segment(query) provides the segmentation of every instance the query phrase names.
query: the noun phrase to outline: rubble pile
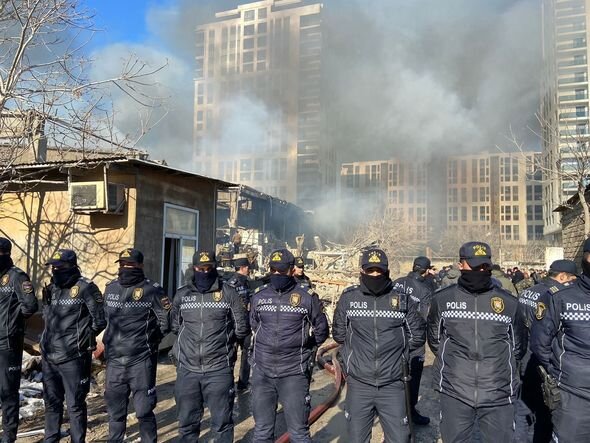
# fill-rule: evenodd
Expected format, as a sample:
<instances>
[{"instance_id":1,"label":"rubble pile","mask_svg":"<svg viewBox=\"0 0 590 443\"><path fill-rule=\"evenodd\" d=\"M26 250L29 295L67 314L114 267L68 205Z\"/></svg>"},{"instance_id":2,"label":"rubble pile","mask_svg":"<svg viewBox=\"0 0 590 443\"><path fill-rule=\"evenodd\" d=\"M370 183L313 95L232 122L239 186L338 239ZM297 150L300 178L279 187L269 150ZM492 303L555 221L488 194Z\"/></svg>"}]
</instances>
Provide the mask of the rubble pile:
<instances>
[{"instance_id":1,"label":"rubble pile","mask_svg":"<svg viewBox=\"0 0 590 443\"><path fill-rule=\"evenodd\" d=\"M19 392L20 396L20 409L19 411L20 419L33 417L40 413L44 409L43 398L42 373L41 366L41 357L31 355L26 352L23 353L21 384Z\"/></svg>"}]
</instances>

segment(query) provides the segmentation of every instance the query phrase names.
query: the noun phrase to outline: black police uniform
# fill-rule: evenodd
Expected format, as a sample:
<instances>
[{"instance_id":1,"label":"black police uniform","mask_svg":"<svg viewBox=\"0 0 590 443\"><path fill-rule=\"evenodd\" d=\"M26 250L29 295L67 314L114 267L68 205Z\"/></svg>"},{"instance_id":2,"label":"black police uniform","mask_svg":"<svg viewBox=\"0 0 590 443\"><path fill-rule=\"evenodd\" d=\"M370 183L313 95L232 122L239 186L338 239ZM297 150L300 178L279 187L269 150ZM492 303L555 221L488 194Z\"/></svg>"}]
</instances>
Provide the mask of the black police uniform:
<instances>
[{"instance_id":1,"label":"black police uniform","mask_svg":"<svg viewBox=\"0 0 590 443\"><path fill-rule=\"evenodd\" d=\"M308 422L311 398L309 391L311 373L310 362L313 350L323 343L328 336L328 324L318 296L310 289L297 284L293 278L284 275L281 290L277 290L273 284L273 273L270 283L257 289L252 298L250 318L253 334L252 368L252 405L255 424L253 441L264 443L274 442L276 411L279 400L283 406L290 441L297 443L311 443ZM288 268L293 265L294 258L288 250L279 250L272 253L270 259L271 268Z\"/></svg>"},{"instance_id":2,"label":"black police uniform","mask_svg":"<svg viewBox=\"0 0 590 443\"><path fill-rule=\"evenodd\" d=\"M441 393L441 435L444 442L471 442L475 423L477 421L482 442L512 442L515 407L519 386L518 364L526 351L526 331L519 317L518 300L505 290L493 286L490 273L483 280L482 286L475 290L469 279L475 275L462 274L458 283L436 292L428 316L428 342L436 357L433 369L435 389ZM472 242L461 247L461 258L483 260L491 266L491 248L485 243Z\"/></svg>"},{"instance_id":3,"label":"black police uniform","mask_svg":"<svg viewBox=\"0 0 590 443\"><path fill-rule=\"evenodd\" d=\"M62 423L64 394L68 409L71 439L73 443L85 441L87 422L87 412L86 397L89 391L91 368L91 353L96 347L95 337L106 327L104 315L102 294L94 283L86 278L81 277L71 286L61 288L52 283L48 289L49 297L45 300L44 313L45 327L41 340L43 380L45 411L45 443L51 443L60 441L60 428Z\"/></svg>"},{"instance_id":4,"label":"black police uniform","mask_svg":"<svg viewBox=\"0 0 590 443\"><path fill-rule=\"evenodd\" d=\"M558 382L561 400L552 416L554 429L553 438L555 442L564 443L590 441L590 417L586 412L590 407L590 343L590 278L583 275L568 287L561 290L552 295L547 304L546 309L537 309L537 318L542 318L533 323L531 334L531 350L541 364Z\"/></svg>"},{"instance_id":5,"label":"black police uniform","mask_svg":"<svg viewBox=\"0 0 590 443\"><path fill-rule=\"evenodd\" d=\"M34 314L39 309L33 286L27 274L9 261L8 267L0 271L0 400L2 408L2 416L3 442L14 442L16 439L19 421L19 392L23 349L25 330L25 319ZM6 239L1 239L0 246L10 252Z\"/></svg>"},{"instance_id":6,"label":"black police uniform","mask_svg":"<svg viewBox=\"0 0 590 443\"><path fill-rule=\"evenodd\" d=\"M347 376L346 410L345 414L348 424L348 437L351 442L369 442L375 414L379 416L384 433L385 442L407 442L409 436L403 379L403 366L407 360L409 353L423 346L425 342L425 322L419 312L417 303L406 294L393 289L393 282L386 276L386 285L377 293L369 289L362 280L360 284L348 288L342 293L335 310L333 324L333 339L342 345L341 355L344 361L344 370ZM371 250L363 254L361 266L382 267L386 272L387 266L387 257L382 250Z\"/></svg>"},{"instance_id":7,"label":"black police uniform","mask_svg":"<svg viewBox=\"0 0 590 443\"><path fill-rule=\"evenodd\" d=\"M539 362L528 347L525 356L521 362L521 398L535 417L533 443L551 442L552 431L551 412L544 402L541 385L543 381L538 371ZM534 323L543 316L552 295L569 286L570 283L563 284L551 278L547 278L546 280L522 291L518 297L521 313L520 317L524 323L528 336L530 332ZM576 273L575 263L570 262L574 269L562 272Z\"/></svg>"},{"instance_id":8,"label":"black police uniform","mask_svg":"<svg viewBox=\"0 0 590 443\"><path fill-rule=\"evenodd\" d=\"M396 279L393 283L393 290L399 292L406 294L416 303L417 307L423 318L426 321L427 316L433 292L432 287L419 272L410 272L407 276ZM418 401L420 384L423 371L425 354L425 347L422 346L412 352L410 356L410 374L411 378L410 385L410 401L413 414L417 414L415 410Z\"/></svg>"},{"instance_id":9,"label":"black police uniform","mask_svg":"<svg viewBox=\"0 0 590 443\"><path fill-rule=\"evenodd\" d=\"M238 389L246 389L249 383L250 375L249 352L251 345L251 332L246 337L238 341L238 345L241 350L239 373ZM251 295L248 276L236 273L225 283L232 289L228 289L236 292L248 312L250 307Z\"/></svg>"},{"instance_id":10,"label":"black police uniform","mask_svg":"<svg viewBox=\"0 0 590 443\"><path fill-rule=\"evenodd\" d=\"M172 351L177 363L177 377L175 393L179 423L179 442L198 442L204 403L208 405L211 416L211 428L215 441L219 443L229 443L233 441L234 425L232 416L234 396L233 370L236 358L236 342L246 337L249 332L246 310L242 301L235 291L226 290L218 279L207 291L199 292L192 280L178 290L174 297L171 315L172 331L178 336ZM199 263L193 259L193 263Z\"/></svg>"},{"instance_id":11,"label":"black police uniform","mask_svg":"<svg viewBox=\"0 0 590 443\"><path fill-rule=\"evenodd\" d=\"M169 330L169 314L171 304L162 287L157 283L147 279L131 286L124 286L118 278L107 285L105 291L105 313L107 324L103 340L105 346L106 372L105 400L109 417L109 442L123 442L125 437L127 413L130 393L132 395L142 443L157 441L157 430L156 419L153 411L157 403L156 388L156 376L158 347L161 340Z\"/></svg>"}]
</instances>

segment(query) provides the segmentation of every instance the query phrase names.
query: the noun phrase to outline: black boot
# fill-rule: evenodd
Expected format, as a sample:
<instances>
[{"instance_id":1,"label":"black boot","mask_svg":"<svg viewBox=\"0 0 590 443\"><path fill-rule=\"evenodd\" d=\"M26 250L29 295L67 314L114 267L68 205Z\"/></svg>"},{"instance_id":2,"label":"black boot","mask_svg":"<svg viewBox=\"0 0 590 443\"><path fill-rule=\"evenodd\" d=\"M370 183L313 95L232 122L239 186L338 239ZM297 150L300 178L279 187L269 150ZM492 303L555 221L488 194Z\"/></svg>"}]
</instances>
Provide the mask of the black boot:
<instances>
[{"instance_id":1,"label":"black boot","mask_svg":"<svg viewBox=\"0 0 590 443\"><path fill-rule=\"evenodd\" d=\"M415 425L419 425L424 426L429 424L430 422L430 418L426 416L421 415L418 411L414 409L412 413L412 420Z\"/></svg>"}]
</instances>

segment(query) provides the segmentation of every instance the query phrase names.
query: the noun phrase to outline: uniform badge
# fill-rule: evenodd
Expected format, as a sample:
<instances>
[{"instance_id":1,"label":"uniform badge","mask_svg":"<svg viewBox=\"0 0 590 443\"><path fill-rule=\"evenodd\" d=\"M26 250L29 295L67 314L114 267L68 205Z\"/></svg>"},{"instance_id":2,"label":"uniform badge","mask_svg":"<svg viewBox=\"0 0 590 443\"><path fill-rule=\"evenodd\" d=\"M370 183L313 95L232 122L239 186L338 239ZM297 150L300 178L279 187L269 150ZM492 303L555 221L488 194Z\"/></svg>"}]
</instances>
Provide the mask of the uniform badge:
<instances>
[{"instance_id":1,"label":"uniform badge","mask_svg":"<svg viewBox=\"0 0 590 443\"><path fill-rule=\"evenodd\" d=\"M140 288L135 288L132 295L132 298L136 301L140 300L143 296L143 288L139 287Z\"/></svg>"},{"instance_id":2,"label":"uniform badge","mask_svg":"<svg viewBox=\"0 0 590 443\"><path fill-rule=\"evenodd\" d=\"M167 311L169 311L171 308L171 304L168 297L166 296L165 296L161 298L161 303L163 308Z\"/></svg>"},{"instance_id":3,"label":"uniform badge","mask_svg":"<svg viewBox=\"0 0 590 443\"><path fill-rule=\"evenodd\" d=\"M541 320L543 319L547 309L546 305L542 302L539 302L537 305L536 311L535 312L535 316L537 320Z\"/></svg>"},{"instance_id":4,"label":"uniform badge","mask_svg":"<svg viewBox=\"0 0 590 443\"><path fill-rule=\"evenodd\" d=\"M559 291L559 288L557 286L553 286L549 288L550 292L553 294L554 294Z\"/></svg>"},{"instance_id":5,"label":"uniform badge","mask_svg":"<svg viewBox=\"0 0 590 443\"><path fill-rule=\"evenodd\" d=\"M131 250L129 249L125 249L121 254L121 258L130 258L131 256Z\"/></svg>"},{"instance_id":6,"label":"uniform badge","mask_svg":"<svg viewBox=\"0 0 590 443\"><path fill-rule=\"evenodd\" d=\"M80 289L80 287L76 285L70 289L70 296L71 298L75 298L78 296Z\"/></svg>"},{"instance_id":7,"label":"uniform badge","mask_svg":"<svg viewBox=\"0 0 590 443\"><path fill-rule=\"evenodd\" d=\"M473 246L474 256L486 256L488 255L486 246L481 244L478 244Z\"/></svg>"},{"instance_id":8,"label":"uniform badge","mask_svg":"<svg viewBox=\"0 0 590 443\"><path fill-rule=\"evenodd\" d=\"M4 286L8 284L10 279L10 276L7 274L6 274L2 277L1 282L2 286Z\"/></svg>"},{"instance_id":9,"label":"uniform badge","mask_svg":"<svg viewBox=\"0 0 590 443\"><path fill-rule=\"evenodd\" d=\"M495 312L499 314L503 312L504 310L504 303L502 298L498 297L492 297L491 300L491 306L494 311Z\"/></svg>"},{"instance_id":10,"label":"uniform badge","mask_svg":"<svg viewBox=\"0 0 590 443\"><path fill-rule=\"evenodd\" d=\"M277 251L275 252L274 252L270 260L270 261L275 262L280 262L282 259L282 253L278 251Z\"/></svg>"},{"instance_id":11,"label":"uniform badge","mask_svg":"<svg viewBox=\"0 0 590 443\"><path fill-rule=\"evenodd\" d=\"M370 253L368 260L369 263L381 263L381 256L379 252L375 251L374 251Z\"/></svg>"},{"instance_id":12,"label":"uniform badge","mask_svg":"<svg viewBox=\"0 0 590 443\"><path fill-rule=\"evenodd\" d=\"M52 259L56 260L60 260L61 259L61 255L59 251L58 251L53 254Z\"/></svg>"},{"instance_id":13,"label":"uniform badge","mask_svg":"<svg viewBox=\"0 0 590 443\"><path fill-rule=\"evenodd\" d=\"M200 254L199 261L200 263L204 263L212 261L210 258L208 253L206 252L201 252Z\"/></svg>"},{"instance_id":14,"label":"uniform badge","mask_svg":"<svg viewBox=\"0 0 590 443\"><path fill-rule=\"evenodd\" d=\"M390 300L390 302L392 309L396 310L399 309L399 296L392 296Z\"/></svg>"},{"instance_id":15,"label":"uniform badge","mask_svg":"<svg viewBox=\"0 0 590 443\"><path fill-rule=\"evenodd\" d=\"M291 306L296 307L300 305L301 299L301 295L296 293L290 295L290 302Z\"/></svg>"},{"instance_id":16,"label":"uniform badge","mask_svg":"<svg viewBox=\"0 0 590 443\"><path fill-rule=\"evenodd\" d=\"M222 292L218 291L212 294L214 302L220 302L222 300L223 296Z\"/></svg>"},{"instance_id":17,"label":"uniform badge","mask_svg":"<svg viewBox=\"0 0 590 443\"><path fill-rule=\"evenodd\" d=\"M34 290L32 283L29 281L24 281L22 284L22 288L23 292L29 294L33 292Z\"/></svg>"}]
</instances>

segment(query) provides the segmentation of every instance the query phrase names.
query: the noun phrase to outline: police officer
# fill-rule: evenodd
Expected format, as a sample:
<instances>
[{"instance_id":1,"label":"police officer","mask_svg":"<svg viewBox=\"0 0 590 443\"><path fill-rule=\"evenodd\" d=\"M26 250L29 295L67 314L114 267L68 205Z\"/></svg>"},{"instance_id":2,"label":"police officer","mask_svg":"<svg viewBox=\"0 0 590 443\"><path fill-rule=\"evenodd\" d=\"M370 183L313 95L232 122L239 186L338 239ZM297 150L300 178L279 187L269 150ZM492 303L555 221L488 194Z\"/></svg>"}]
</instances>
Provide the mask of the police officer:
<instances>
[{"instance_id":1,"label":"police officer","mask_svg":"<svg viewBox=\"0 0 590 443\"><path fill-rule=\"evenodd\" d=\"M121 252L117 261L119 265L118 278L107 285L105 291L105 314L107 325L103 340L105 346L106 372L105 400L109 417L109 442L115 443L124 441L126 428L127 410L130 393L133 397L136 415L139 423L139 431L142 442L155 442L157 435L156 419L153 410L156 405L156 376L158 347L161 340L169 330L169 313L171 304L162 287L157 283L146 278L143 269L144 256L140 250L129 248Z\"/></svg>"},{"instance_id":2,"label":"police officer","mask_svg":"<svg viewBox=\"0 0 590 443\"><path fill-rule=\"evenodd\" d=\"M405 277L401 277L393 282L394 290L408 295L417 305L419 311L426 322L427 316L433 291L432 285L426 280L431 264L430 258L423 256L419 256L414 259L412 271ZM411 417L414 423L418 425L428 425L430 422L430 418L422 415L416 410L416 405L418 401L420 384L424 365L425 347L421 346L410 355L410 373L411 379L410 383L411 403L412 410Z\"/></svg>"},{"instance_id":3,"label":"police officer","mask_svg":"<svg viewBox=\"0 0 590 443\"><path fill-rule=\"evenodd\" d=\"M253 441L260 443L274 442L276 410L278 401L282 403L290 439L294 443L311 443L308 422L310 407L310 398L309 389L311 373L311 359L312 351L324 342L328 335L328 324L319 299L309 287L297 284L293 276L294 257L287 249L280 249L272 252L269 262L271 272L270 283L257 289L252 299L250 319L253 332L253 344L252 403L255 425Z\"/></svg>"},{"instance_id":4,"label":"police officer","mask_svg":"<svg viewBox=\"0 0 590 443\"><path fill-rule=\"evenodd\" d=\"M97 286L90 280L81 276L75 252L67 249L59 249L48 262L52 271L51 283L43 292L45 326L41 341L43 381L43 392L45 407L45 443L59 442L63 413L64 394L69 416L71 441L77 443L85 441L87 424L87 412L86 397L89 391L91 368L91 352L97 347L95 338L106 326L103 308L103 297Z\"/></svg>"},{"instance_id":5,"label":"police officer","mask_svg":"<svg viewBox=\"0 0 590 443\"><path fill-rule=\"evenodd\" d=\"M12 442L16 441L19 419L19 392L23 349L25 330L25 320L35 313L39 309L33 286L27 274L19 268L15 266L11 258L12 243L4 237L0 237L0 325L3 325L0 329L0 399L2 410L2 423L3 435L2 442Z\"/></svg>"},{"instance_id":6,"label":"police officer","mask_svg":"<svg viewBox=\"0 0 590 443\"><path fill-rule=\"evenodd\" d=\"M469 242L460 247L460 259L461 275L457 284L438 291L432 301L428 319L428 342L436 357L433 369L435 389L440 392L441 418L440 430L443 442L471 442L474 425L477 420L482 443L499 441L512 442L516 399L519 385L518 364L524 354L526 346L526 332L519 318L518 300L505 290L494 286L491 277L491 247L484 242Z\"/></svg>"},{"instance_id":7,"label":"police officer","mask_svg":"<svg viewBox=\"0 0 590 443\"><path fill-rule=\"evenodd\" d=\"M234 397L234 379L233 372L236 356L236 342L246 337L249 332L246 308L236 291L230 290L229 286L222 287L216 267L215 252L207 251L198 251L193 257L194 274L184 287L179 288L174 298L171 316L172 322L172 330L177 336L172 352L177 362L177 379L175 389L175 394L179 424L179 442L197 442L200 431L200 422L203 414L204 402L208 405L211 416L211 429L216 443L229 443L233 441L234 425L232 416Z\"/></svg>"},{"instance_id":8,"label":"police officer","mask_svg":"<svg viewBox=\"0 0 590 443\"><path fill-rule=\"evenodd\" d=\"M521 317L528 335L536 318L544 313L552 295L569 286L576 277L577 271L575 262L568 260L556 260L550 266L548 276L544 281L522 291L519 296L519 308L522 312ZM541 388L542 380L538 372L539 360L528 350L521 363L522 399L527 406L535 414L534 435L533 443L551 442L552 431L551 412L544 403Z\"/></svg>"},{"instance_id":9,"label":"police officer","mask_svg":"<svg viewBox=\"0 0 590 443\"><path fill-rule=\"evenodd\" d=\"M235 270L235 274L226 282L230 289L236 292L248 312L250 308L251 294L249 275L249 267L250 263L246 254L234 256L233 263ZM237 385L237 390L244 390L248 388L250 373L249 355L248 355L251 344L251 332L246 337L237 341L241 351L239 374L239 379Z\"/></svg>"},{"instance_id":10,"label":"police officer","mask_svg":"<svg viewBox=\"0 0 590 443\"><path fill-rule=\"evenodd\" d=\"M306 285L311 288L312 284L311 279L306 275L304 271L305 263L303 258L298 256L294 260L294 265L293 276L298 284Z\"/></svg>"},{"instance_id":11,"label":"police officer","mask_svg":"<svg viewBox=\"0 0 590 443\"><path fill-rule=\"evenodd\" d=\"M333 339L343 346L342 355L345 363L344 370L347 375L346 413L350 442L363 443L370 441L374 415L378 415L384 432L385 442L407 443L409 435L405 402L402 365L406 364L409 353L423 346L425 342L425 322L418 310L418 304L406 293L395 291L389 275L388 258L381 249L371 249L364 252L361 258L360 284L347 288L341 295L334 314L333 327Z\"/></svg>"},{"instance_id":12,"label":"police officer","mask_svg":"<svg viewBox=\"0 0 590 443\"><path fill-rule=\"evenodd\" d=\"M543 367L558 383L560 401L552 415L553 421L553 441L563 443L590 441L590 417L586 412L590 406L590 366L587 362L590 358L590 280L590 238L584 244L582 264L583 273L569 286L553 294L546 305L538 305L535 314L536 320L533 324L531 335L531 350Z\"/></svg>"}]
</instances>

